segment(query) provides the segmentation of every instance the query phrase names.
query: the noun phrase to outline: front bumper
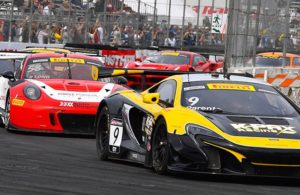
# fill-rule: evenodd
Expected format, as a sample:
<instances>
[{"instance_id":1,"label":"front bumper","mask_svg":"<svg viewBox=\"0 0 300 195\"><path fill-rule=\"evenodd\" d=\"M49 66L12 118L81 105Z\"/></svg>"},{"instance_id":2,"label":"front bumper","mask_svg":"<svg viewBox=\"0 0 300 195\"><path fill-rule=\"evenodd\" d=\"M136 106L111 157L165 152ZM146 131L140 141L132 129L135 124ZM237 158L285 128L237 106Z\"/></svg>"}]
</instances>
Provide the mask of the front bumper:
<instances>
[{"instance_id":1,"label":"front bumper","mask_svg":"<svg viewBox=\"0 0 300 195\"><path fill-rule=\"evenodd\" d=\"M171 151L172 159L169 166L169 171L177 171L219 174L242 175L252 176L293 177L300 177L300 150L284 149L256 148L247 147L234 144L225 140L218 139L205 136L197 136L194 140L188 135L179 135L169 134L168 138L171 146Z\"/></svg>"},{"instance_id":2,"label":"front bumper","mask_svg":"<svg viewBox=\"0 0 300 195\"><path fill-rule=\"evenodd\" d=\"M98 104L93 108L84 109L76 108L67 108L55 107L43 104L35 105L25 102L24 106L15 106L11 105L10 116L10 121L9 128L13 130L20 130L25 131L38 132L76 134L94 134L94 130L93 127L95 119L95 115L97 110Z\"/></svg>"}]
</instances>

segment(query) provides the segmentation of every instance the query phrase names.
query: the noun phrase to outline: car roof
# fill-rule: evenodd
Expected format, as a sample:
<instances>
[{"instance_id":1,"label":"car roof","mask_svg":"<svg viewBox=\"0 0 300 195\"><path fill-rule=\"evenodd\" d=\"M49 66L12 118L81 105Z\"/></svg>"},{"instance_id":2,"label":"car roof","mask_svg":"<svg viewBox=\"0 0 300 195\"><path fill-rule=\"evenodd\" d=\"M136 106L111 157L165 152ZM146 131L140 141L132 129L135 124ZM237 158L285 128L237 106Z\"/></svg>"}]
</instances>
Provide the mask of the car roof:
<instances>
[{"instance_id":1,"label":"car roof","mask_svg":"<svg viewBox=\"0 0 300 195\"><path fill-rule=\"evenodd\" d=\"M222 74L217 75L219 76L212 76L214 75L209 73L205 74L201 73L197 74L193 73L194 74L185 74L181 75L182 77L182 81L184 82L188 82L207 81L211 81L230 82L244 82L257 84L261 84L270 86L270 84L258 79L242 76L231 75L229 80Z\"/></svg>"},{"instance_id":2,"label":"car roof","mask_svg":"<svg viewBox=\"0 0 300 195\"><path fill-rule=\"evenodd\" d=\"M197 53L188 51L174 50L163 50L165 51L161 51L161 53L176 53L188 55L200 55Z\"/></svg>"},{"instance_id":3,"label":"car roof","mask_svg":"<svg viewBox=\"0 0 300 195\"><path fill-rule=\"evenodd\" d=\"M100 61L99 59L95 57L89 56L82 54L66 54L50 53L35 53L37 54L32 54L28 56L28 59L35 58L41 58L46 57L44 58L53 57L61 57L76 58L80 58L92 60Z\"/></svg>"},{"instance_id":4,"label":"car roof","mask_svg":"<svg viewBox=\"0 0 300 195\"><path fill-rule=\"evenodd\" d=\"M282 57L283 56L283 52L262 52L264 53L259 53L256 55L261 56L275 56ZM289 57L300 57L300 55L290 53L286 53L286 56Z\"/></svg>"},{"instance_id":5,"label":"car roof","mask_svg":"<svg viewBox=\"0 0 300 195\"><path fill-rule=\"evenodd\" d=\"M20 51L27 51L35 53L71 53L71 51L67 50L68 49L58 48L46 48L48 47L44 48L40 47L41 48L36 47L38 48L27 48Z\"/></svg>"}]
</instances>

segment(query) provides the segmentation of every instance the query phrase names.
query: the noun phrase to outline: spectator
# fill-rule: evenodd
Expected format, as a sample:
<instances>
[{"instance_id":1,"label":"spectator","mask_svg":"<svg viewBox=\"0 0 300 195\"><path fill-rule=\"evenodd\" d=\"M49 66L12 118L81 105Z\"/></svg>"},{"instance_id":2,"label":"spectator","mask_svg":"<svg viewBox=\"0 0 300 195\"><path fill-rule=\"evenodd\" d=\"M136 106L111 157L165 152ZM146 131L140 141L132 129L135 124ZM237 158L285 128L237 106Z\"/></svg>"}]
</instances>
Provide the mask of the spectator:
<instances>
[{"instance_id":1,"label":"spectator","mask_svg":"<svg viewBox=\"0 0 300 195\"><path fill-rule=\"evenodd\" d=\"M50 27L49 25L45 24L44 24L42 29L38 32L38 37L37 35L38 39L38 43L41 44L48 44L49 33Z\"/></svg>"},{"instance_id":2,"label":"spectator","mask_svg":"<svg viewBox=\"0 0 300 195\"><path fill-rule=\"evenodd\" d=\"M95 12L96 14L101 12L105 12L104 11L105 0L96 0L95 7Z\"/></svg>"},{"instance_id":3,"label":"spectator","mask_svg":"<svg viewBox=\"0 0 300 195\"><path fill-rule=\"evenodd\" d=\"M38 43L38 34L37 30L38 32L37 24L36 22L32 22L31 25L31 29L30 42L33 43Z\"/></svg>"},{"instance_id":4,"label":"spectator","mask_svg":"<svg viewBox=\"0 0 300 195\"><path fill-rule=\"evenodd\" d=\"M62 29L62 34L61 32L62 36L62 43L64 44L69 42L69 36L68 27L66 26L65 25Z\"/></svg>"},{"instance_id":5,"label":"spectator","mask_svg":"<svg viewBox=\"0 0 300 195\"><path fill-rule=\"evenodd\" d=\"M116 25L114 28L113 32L113 36L112 45L117 46L117 45L121 45L121 34L119 26Z\"/></svg>"},{"instance_id":6,"label":"spectator","mask_svg":"<svg viewBox=\"0 0 300 195\"><path fill-rule=\"evenodd\" d=\"M165 41L164 45L166 46L175 47L176 45L176 40L174 34L170 32L169 35L169 37L165 39Z\"/></svg>"},{"instance_id":7,"label":"spectator","mask_svg":"<svg viewBox=\"0 0 300 195\"><path fill-rule=\"evenodd\" d=\"M53 2L53 0L48 0L48 4L44 7L43 11L43 15L47 16L51 16L55 14L54 13L53 11L55 6Z\"/></svg>"},{"instance_id":8,"label":"spectator","mask_svg":"<svg viewBox=\"0 0 300 195\"><path fill-rule=\"evenodd\" d=\"M80 17L77 21L78 21L75 27L74 37L74 41L77 43L84 43L85 39L84 35L85 25L84 19Z\"/></svg>"},{"instance_id":9,"label":"spectator","mask_svg":"<svg viewBox=\"0 0 300 195\"><path fill-rule=\"evenodd\" d=\"M184 34L183 41L184 45L188 46L192 46L194 43L194 36L192 32L192 29L188 29L188 31Z\"/></svg>"},{"instance_id":10,"label":"spectator","mask_svg":"<svg viewBox=\"0 0 300 195\"><path fill-rule=\"evenodd\" d=\"M4 20L1 19L0 22L0 41L4 41Z\"/></svg>"},{"instance_id":11,"label":"spectator","mask_svg":"<svg viewBox=\"0 0 300 195\"><path fill-rule=\"evenodd\" d=\"M29 42L29 25L27 20L25 20L22 24L22 31L21 35L22 37L22 42L27 43Z\"/></svg>"}]
</instances>

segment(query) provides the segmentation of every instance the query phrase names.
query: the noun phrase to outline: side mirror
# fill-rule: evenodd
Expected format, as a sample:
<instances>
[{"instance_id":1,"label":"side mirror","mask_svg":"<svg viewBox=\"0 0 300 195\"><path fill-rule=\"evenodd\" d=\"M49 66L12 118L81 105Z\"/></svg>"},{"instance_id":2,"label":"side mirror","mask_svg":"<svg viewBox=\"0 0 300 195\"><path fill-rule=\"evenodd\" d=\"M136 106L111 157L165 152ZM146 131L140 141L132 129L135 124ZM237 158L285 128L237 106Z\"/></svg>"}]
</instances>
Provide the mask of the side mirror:
<instances>
[{"instance_id":1,"label":"side mirror","mask_svg":"<svg viewBox=\"0 0 300 195\"><path fill-rule=\"evenodd\" d=\"M157 104L159 102L160 94L158 93L147 93L149 94L144 94L143 97L143 101L144 103L153 104Z\"/></svg>"},{"instance_id":2,"label":"side mirror","mask_svg":"<svg viewBox=\"0 0 300 195\"><path fill-rule=\"evenodd\" d=\"M204 65L206 63L203 61L199 61L198 64L200 66Z\"/></svg>"},{"instance_id":3,"label":"side mirror","mask_svg":"<svg viewBox=\"0 0 300 195\"><path fill-rule=\"evenodd\" d=\"M9 79L11 81L15 81L16 80L13 72L11 71L6 71L8 72L4 72L2 75L3 77Z\"/></svg>"},{"instance_id":4,"label":"side mirror","mask_svg":"<svg viewBox=\"0 0 300 195\"><path fill-rule=\"evenodd\" d=\"M121 85L125 85L129 82L128 81L125 77L121 76L120 76L116 78L116 83Z\"/></svg>"},{"instance_id":5,"label":"side mirror","mask_svg":"<svg viewBox=\"0 0 300 195\"><path fill-rule=\"evenodd\" d=\"M139 57L135 59L135 61L140 62L142 62L142 58Z\"/></svg>"}]
</instances>

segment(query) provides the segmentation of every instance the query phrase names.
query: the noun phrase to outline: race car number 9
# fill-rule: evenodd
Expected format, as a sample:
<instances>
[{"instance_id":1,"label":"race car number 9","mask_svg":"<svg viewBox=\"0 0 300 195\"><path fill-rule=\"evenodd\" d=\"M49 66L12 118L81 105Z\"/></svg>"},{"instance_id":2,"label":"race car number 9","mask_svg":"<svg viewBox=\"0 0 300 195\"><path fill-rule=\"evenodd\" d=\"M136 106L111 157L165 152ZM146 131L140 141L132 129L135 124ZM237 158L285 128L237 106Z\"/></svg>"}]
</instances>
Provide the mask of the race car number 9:
<instances>
[{"instance_id":1,"label":"race car number 9","mask_svg":"<svg viewBox=\"0 0 300 195\"><path fill-rule=\"evenodd\" d=\"M110 125L109 143L109 146L110 152L115 153L119 153L120 151L120 147L122 139L123 132L123 128L122 126Z\"/></svg>"},{"instance_id":2,"label":"race car number 9","mask_svg":"<svg viewBox=\"0 0 300 195\"><path fill-rule=\"evenodd\" d=\"M190 104L190 106L193 106L199 102L199 98L197 97L190 97L188 100Z\"/></svg>"}]
</instances>

